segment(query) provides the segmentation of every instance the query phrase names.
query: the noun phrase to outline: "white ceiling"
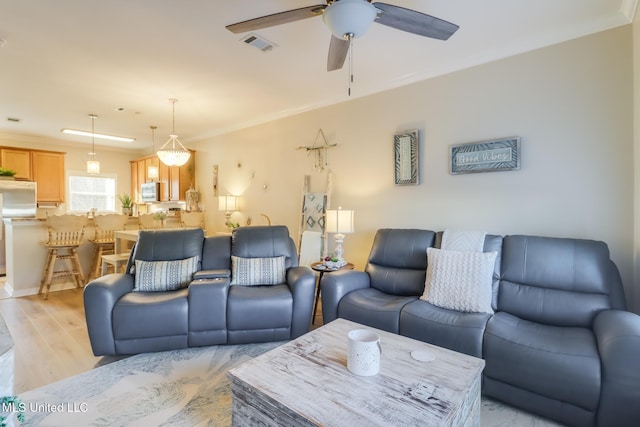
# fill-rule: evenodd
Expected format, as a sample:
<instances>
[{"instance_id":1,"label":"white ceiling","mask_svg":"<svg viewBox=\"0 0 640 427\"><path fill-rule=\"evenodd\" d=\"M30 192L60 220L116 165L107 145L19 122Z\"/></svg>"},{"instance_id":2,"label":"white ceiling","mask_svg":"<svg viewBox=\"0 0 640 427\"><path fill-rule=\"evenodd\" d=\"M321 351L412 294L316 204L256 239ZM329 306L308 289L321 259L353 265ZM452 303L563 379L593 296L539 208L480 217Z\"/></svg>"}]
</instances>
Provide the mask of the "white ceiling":
<instances>
[{"instance_id":1,"label":"white ceiling","mask_svg":"<svg viewBox=\"0 0 640 427\"><path fill-rule=\"evenodd\" d=\"M0 131L53 138L79 144L91 144L90 138L62 135L61 128L91 129L90 113L98 114L95 131L135 137L136 143L96 143L140 150L151 146L150 125L157 125L156 146L165 142L171 130L171 97L176 98L176 132L184 143L323 106L347 101L348 67L327 74L326 61L330 35L320 16L255 32L278 46L267 54L238 41L244 37L225 30L225 25L277 12L323 3L323 0L152 0L54 0L0 0L0 38L7 42L0 50ZM447 42L425 38L374 23L368 33L354 42L352 99L632 22L638 0L533 0L386 0L392 4L426 13L460 25L460 29ZM19 118L19 124L6 119Z\"/></svg>"}]
</instances>

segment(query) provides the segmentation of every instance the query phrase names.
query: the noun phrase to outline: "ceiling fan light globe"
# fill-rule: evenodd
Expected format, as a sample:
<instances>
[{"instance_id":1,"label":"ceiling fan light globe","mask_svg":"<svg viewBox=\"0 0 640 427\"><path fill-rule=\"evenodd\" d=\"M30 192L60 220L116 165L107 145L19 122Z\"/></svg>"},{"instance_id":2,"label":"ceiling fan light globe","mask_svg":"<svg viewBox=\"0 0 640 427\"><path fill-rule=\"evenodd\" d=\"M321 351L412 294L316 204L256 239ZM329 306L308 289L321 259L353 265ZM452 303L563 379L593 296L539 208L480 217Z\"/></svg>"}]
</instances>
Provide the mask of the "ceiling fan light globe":
<instances>
[{"instance_id":1,"label":"ceiling fan light globe","mask_svg":"<svg viewBox=\"0 0 640 427\"><path fill-rule=\"evenodd\" d=\"M335 1L326 8L323 15L323 20L334 36L344 39L347 34L351 38L356 38L364 35L377 16L377 10L372 4L365 0L340 0Z\"/></svg>"}]
</instances>

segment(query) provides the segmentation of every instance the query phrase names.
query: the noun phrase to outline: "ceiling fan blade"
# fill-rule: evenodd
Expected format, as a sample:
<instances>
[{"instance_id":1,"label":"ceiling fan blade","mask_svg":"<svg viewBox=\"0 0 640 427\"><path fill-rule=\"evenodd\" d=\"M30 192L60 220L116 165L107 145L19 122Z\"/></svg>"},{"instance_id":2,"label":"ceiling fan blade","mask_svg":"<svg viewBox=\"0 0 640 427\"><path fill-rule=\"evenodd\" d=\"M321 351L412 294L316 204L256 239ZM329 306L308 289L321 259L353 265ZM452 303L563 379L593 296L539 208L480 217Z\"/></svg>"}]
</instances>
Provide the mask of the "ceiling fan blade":
<instances>
[{"instance_id":1,"label":"ceiling fan blade","mask_svg":"<svg viewBox=\"0 0 640 427\"><path fill-rule=\"evenodd\" d=\"M377 8L382 11L375 20L375 22L397 29L419 35L442 40L446 40L458 30L459 26L441 19L412 10L384 3L371 3Z\"/></svg>"},{"instance_id":2,"label":"ceiling fan blade","mask_svg":"<svg viewBox=\"0 0 640 427\"><path fill-rule=\"evenodd\" d=\"M344 64L350 45L350 41L346 39L339 38L332 35L330 43L328 56L327 63L327 71L332 71L337 70L342 68Z\"/></svg>"},{"instance_id":3,"label":"ceiling fan blade","mask_svg":"<svg viewBox=\"0 0 640 427\"><path fill-rule=\"evenodd\" d=\"M270 27L322 15L322 14L327 6L326 4L320 4L318 5L310 6L278 13L257 18L225 26L228 30L234 33L241 33Z\"/></svg>"}]
</instances>

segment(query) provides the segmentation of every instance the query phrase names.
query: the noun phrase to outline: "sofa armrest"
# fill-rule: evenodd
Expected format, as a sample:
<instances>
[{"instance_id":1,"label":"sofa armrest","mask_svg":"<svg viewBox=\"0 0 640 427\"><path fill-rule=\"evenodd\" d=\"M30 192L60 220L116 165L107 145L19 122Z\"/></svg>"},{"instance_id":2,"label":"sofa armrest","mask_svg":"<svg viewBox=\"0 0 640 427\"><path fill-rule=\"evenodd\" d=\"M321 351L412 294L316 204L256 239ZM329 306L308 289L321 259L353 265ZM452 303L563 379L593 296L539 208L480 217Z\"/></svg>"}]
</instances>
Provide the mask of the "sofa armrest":
<instances>
[{"instance_id":1,"label":"sofa armrest","mask_svg":"<svg viewBox=\"0 0 640 427\"><path fill-rule=\"evenodd\" d=\"M291 329L291 339L295 339L309 331L313 307L316 278L314 273L309 267L303 266L292 267L287 270L287 284L289 285L293 298L293 311Z\"/></svg>"},{"instance_id":2,"label":"sofa armrest","mask_svg":"<svg viewBox=\"0 0 640 427\"><path fill-rule=\"evenodd\" d=\"M209 270L201 270L196 272L193 276L193 280L211 279L224 278L230 278L232 272L228 269L213 269Z\"/></svg>"},{"instance_id":3,"label":"sofa armrest","mask_svg":"<svg viewBox=\"0 0 640 427\"><path fill-rule=\"evenodd\" d=\"M112 355L116 354L115 343L114 339L112 314L115 305L122 296L132 291L134 287L134 276L127 274L118 273L116 274L109 274L98 278L88 283L85 287L83 292L86 322L91 345L93 353L97 356L104 355Z\"/></svg>"},{"instance_id":4,"label":"sofa armrest","mask_svg":"<svg viewBox=\"0 0 640 427\"><path fill-rule=\"evenodd\" d=\"M617 425L616 426L636 425L640 417L640 371L637 364L640 359L640 316L622 310L608 310L600 313L595 317L593 327L600 355L602 367L602 383L600 400L597 417L597 426Z\"/></svg>"},{"instance_id":5,"label":"sofa armrest","mask_svg":"<svg viewBox=\"0 0 640 427\"><path fill-rule=\"evenodd\" d=\"M321 285L323 322L325 324L334 320L338 317L338 306L341 299L350 292L356 290L370 287L370 278L368 274L364 272L352 270L340 270L323 275Z\"/></svg>"}]
</instances>

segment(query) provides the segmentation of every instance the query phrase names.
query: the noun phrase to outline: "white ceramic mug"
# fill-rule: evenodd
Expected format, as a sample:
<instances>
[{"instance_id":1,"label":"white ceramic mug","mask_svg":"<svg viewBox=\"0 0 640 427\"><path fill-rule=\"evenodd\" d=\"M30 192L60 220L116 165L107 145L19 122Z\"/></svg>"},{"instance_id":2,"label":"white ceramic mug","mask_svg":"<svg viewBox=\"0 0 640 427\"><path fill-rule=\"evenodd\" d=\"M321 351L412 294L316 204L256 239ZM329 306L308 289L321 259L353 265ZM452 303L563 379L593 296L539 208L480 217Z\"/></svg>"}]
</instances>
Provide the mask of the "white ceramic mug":
<instances>
[{"instance_id":1,"label":"white ceramic mug","mask_svg":"<svg viewBox=\"0 0 640 427\"><path fill-rule=\"evenodd\" d=\"M348 332L348 341L347 366L349 370L356 375L367 376L375 375L379 372L381 356L382 352L379 335L371 331L362 329L356 329Z\"/></svg>"}]
</instances>

